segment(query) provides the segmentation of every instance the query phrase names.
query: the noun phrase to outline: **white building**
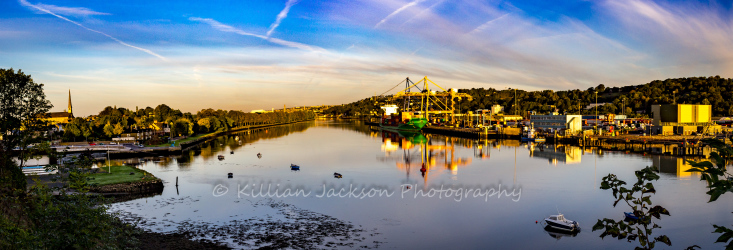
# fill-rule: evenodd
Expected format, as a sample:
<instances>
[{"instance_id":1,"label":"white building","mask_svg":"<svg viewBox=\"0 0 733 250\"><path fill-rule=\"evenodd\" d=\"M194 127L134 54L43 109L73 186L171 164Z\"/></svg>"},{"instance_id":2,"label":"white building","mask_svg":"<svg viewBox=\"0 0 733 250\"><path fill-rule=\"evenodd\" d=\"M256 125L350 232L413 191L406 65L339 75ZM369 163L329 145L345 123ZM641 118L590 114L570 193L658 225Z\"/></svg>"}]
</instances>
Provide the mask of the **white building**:
<instances>
[{"instance_id":1,"label":"white building","mask_svg":"<svg viewBox=\"0 0 733 250\"><path fill-rule=\"evenodd\" d=\"M564 129L570 133L574 133L582 130L582 115L531 115L530 120L534 125L534 129L541 129L545 130L549 128L555 130L559 130Z\"/></svg>"},{"instance_id":2,"label":"white building","mask_svg":"<svg viewBox=\"0 0 733 250\"><path fill-rule=\"evenodd\" d=\"M504 111L504 107L500 105L493 105L491 108L491 114L494 115L500 113L502 113Z\"/></svg>"},{"instance_id":3,"label":"white building","mask_svg":"<svg viewBox=\"0 0 733 250\"><path fill-rule=\"evenodd\" d=\"M399 113L397 112L398 106L396 105L384 105L386 106L381 106L381 109L384 110L385 114L385 115L390 116L388 115Z\"/></svg>"}]
</instances>

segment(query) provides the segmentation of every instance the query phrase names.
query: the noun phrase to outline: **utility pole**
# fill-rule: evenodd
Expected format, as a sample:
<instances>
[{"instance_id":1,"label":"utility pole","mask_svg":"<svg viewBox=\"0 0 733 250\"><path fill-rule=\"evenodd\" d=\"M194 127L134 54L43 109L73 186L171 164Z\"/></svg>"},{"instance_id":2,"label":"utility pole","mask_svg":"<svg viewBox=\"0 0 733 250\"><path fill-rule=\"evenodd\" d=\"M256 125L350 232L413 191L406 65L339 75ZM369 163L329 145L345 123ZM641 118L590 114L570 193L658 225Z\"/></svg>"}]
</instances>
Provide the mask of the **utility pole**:
<instances>
[{"instance_id":1,"label":"utility pole","mask_svg":"<svg viewBox=\"0 0 733 250\"><path fill-rule=\"evenodd\" d=\"M595 94L595 109L596 117L595 121L594 126L596 129L597 131L599 117L598 116L598 107L597 96L598 92L596 89Z\"/></svg>"},{"instance_id":2,"label":"utility pole","mask_svg":"<svg viewBox=\"0 0 733 250\"><path fill-rule=\"evenodd\" d=\"M517 109L516 105L517 103L516 88L514 89L515 97L515 105L514 103L515 108L514 106L515 111L515 115L517 115Z\"/></svg>"},{"instance_id":3,"label":"utility pole","mask_svg":"<svg viewBox=\"0 0 733 250\"><path fill-rule=\"evenodd\" d=\"M625 114L625 98L622 98L622 110L621 114Z\"/></svg>"}]
</instances>

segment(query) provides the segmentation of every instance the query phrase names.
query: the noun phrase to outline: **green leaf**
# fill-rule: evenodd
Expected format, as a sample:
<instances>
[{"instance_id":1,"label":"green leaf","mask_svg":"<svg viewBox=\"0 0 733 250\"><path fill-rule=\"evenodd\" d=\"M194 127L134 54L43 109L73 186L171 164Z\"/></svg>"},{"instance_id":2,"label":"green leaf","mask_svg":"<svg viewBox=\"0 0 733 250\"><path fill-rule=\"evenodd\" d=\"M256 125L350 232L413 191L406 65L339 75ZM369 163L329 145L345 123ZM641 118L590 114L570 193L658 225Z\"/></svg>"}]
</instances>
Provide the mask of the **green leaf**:
<instances>
[{"instance_id":1,"label":"green leaf","mask_svg":"<svg viewBox=\"0 0 733 250\"><path fill-rule=\"evenodd\" d=\"M647 203L649 205L653 204L652 203L650 197L651 196L646 196L642 198L642 201Z\"/></svg>"},{"instance_id":2,"label":"green leaf","mask_svg":"<svg viewBox=\"0 0 733 250\"><path fill-rule=\"evenodd\" d=\"M716 242L722 242L724 243L729 241L733 236L733 232L729 232L725 233L720 236L719 237Z\"/></svg>"},{"instance_id":3,"label":"green leaf","mask_svg":"<svg viewBox=\"0 0 733 250\"><path fill-rule=\"evenodd\" d=\"M592 231L600 230L604 228L603 222L601 220L597 220L599 221L593 226Z\"/></svg>"},{"instance_id":4,"label":"green leaf","mask_svg":"<svg viewBox=\"0 0 733 250\"><path fill-rule=\"evenodd\" d=\"M656 241L662 242L669 246L671 246L671 244L672 244L670 239L665 235L661 235L661 236L655 238Z\"/></svg>"},{"instance_id":5,"label":"green leaf","mask_svg":"<svg viewBox=\"0 0 733 250\"><path fill-rule=\"evenodd\" d=\"M719 189L714 189L710 191L712 192L707 192L710 194L710 198L709 202L711 202L715 201L723 194L727 192L727 190Z\"/></svg>"}]
</instances>

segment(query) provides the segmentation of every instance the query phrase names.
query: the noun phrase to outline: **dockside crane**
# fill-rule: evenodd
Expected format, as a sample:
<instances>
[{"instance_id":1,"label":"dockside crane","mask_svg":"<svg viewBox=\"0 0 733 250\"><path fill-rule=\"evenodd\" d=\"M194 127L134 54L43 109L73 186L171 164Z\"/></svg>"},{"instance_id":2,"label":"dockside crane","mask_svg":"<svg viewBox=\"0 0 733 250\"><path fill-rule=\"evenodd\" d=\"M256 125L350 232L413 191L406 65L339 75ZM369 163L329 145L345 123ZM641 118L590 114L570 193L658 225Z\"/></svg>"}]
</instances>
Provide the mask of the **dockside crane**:
<instances>
[{"instance_id":1,"label":"dockside crane","mask_svg":"<svg viewBox=\"0 0 733 250\"><path fill-rule=\"evenodd\" d=\"M425 76L424 78L414 84L408 77L405 81L406 85L412 84L392 96L396 99L403 98L403 111L411 112L416 109L425 118L429 120L438 117L445 117L449 124L454 124L455 120L455 102L463 99L472 100L472 96L465 93L458 93L457 90L452 88L447 90L429 79ZM419 99L420 103L412 110L412 98ZM430 91L430 84L431 84L443 91ZM418 89L418 92L410 91L414 88Z\"/></svg>"}]
</instances>

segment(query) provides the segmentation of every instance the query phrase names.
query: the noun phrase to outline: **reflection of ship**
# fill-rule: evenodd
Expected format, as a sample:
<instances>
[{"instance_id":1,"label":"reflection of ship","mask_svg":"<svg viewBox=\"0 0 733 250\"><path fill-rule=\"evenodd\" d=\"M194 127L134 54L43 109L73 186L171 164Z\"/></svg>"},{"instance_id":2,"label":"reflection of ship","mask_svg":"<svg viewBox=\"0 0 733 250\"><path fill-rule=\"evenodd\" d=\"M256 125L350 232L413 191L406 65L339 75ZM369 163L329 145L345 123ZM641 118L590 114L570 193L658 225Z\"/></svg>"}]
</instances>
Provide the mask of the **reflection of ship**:
<instances>
[{"instance_id":1,"label":"reflection of ship","mask_svg":"<svg viewBox=\"0 0 733 250\"><path fill-rule=\"evenodd\" d=\"M530 151L530 157L537 157L544 158L548 159L550 163L556 165L558 161L563 163L568 164L580 163L581 159L582 152L581 148L573 146L567 145L549 145L545 146L535 147Z\"/></svg>"},{"instance_id":2,"label":"reflection of ship","mask_svg":"<svg viewBox=\"0 0 733 250\"><path fill-rule=\"evenodd\" d=\"M419 144L427 142L427 138L421 133L418 131L397 131L383 130L383 138L388 137L393 139L393 141L401 140L405 140L408 141L413 144Z\"/></svg>"},{"instance_id":3,"label":"reflection of ship","mask_svg":"<svg viewBox=\"0 0 733 250\"><path fill-rule=\"evenodd\" d=\"M549 225L544 228L544 229L548 234L549 235L554 238L559 240L563 237L576 237L579 232L579 230L578 230L571 232L560 230L555 229Z\"/></svg>"}]
</instances>

